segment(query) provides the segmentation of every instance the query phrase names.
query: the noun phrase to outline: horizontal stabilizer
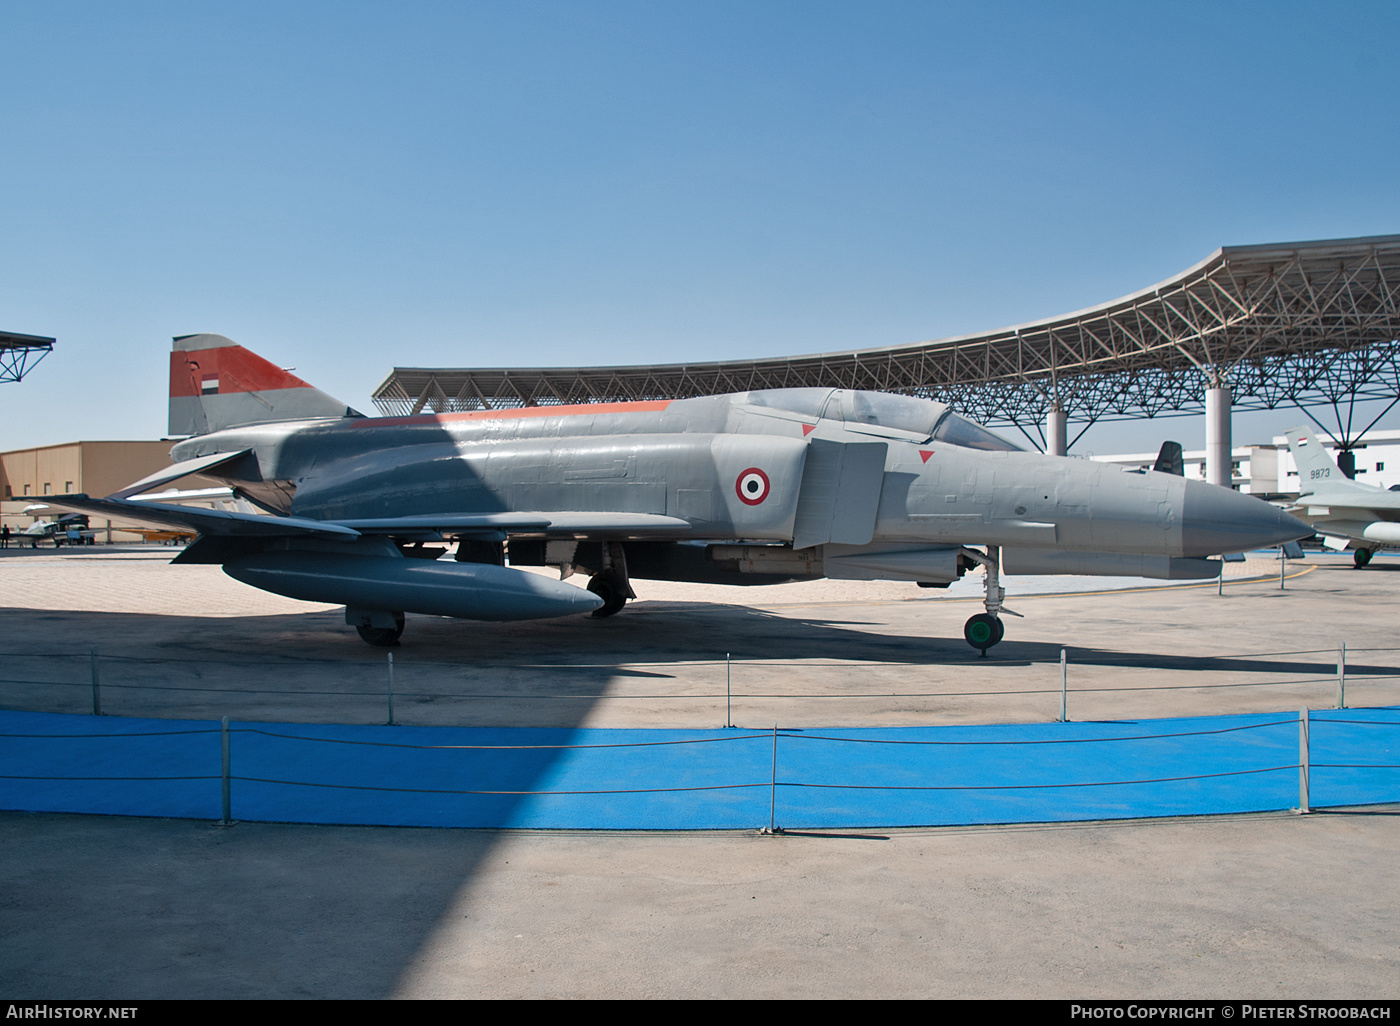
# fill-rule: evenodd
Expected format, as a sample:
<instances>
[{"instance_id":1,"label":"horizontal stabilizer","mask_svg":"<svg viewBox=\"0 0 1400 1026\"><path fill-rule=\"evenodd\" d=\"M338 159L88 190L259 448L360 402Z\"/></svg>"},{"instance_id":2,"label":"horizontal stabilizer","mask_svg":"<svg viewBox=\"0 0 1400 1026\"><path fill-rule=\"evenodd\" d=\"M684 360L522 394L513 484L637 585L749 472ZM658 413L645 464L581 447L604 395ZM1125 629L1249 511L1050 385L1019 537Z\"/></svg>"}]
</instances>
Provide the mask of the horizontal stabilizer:
<instances>
[{"instance_id":1,"label":"horizontal stabilizer","mask_svg":"<svg viewBox=\"0 0 1400 1026\"><path fill-rule=\"evenodd\" d=\"M115 499L126 499L132 496L152 491L189 475L204 473L242 459L251 455L252 450L245 449L232 453L219 453L181 462L143 478L112 493L108 498Z\"/></svg>"},{"instance_id":2,"label":"horizontal stabilizer","mask_svg":"<svg viewBox=\"0 0 1400 1026\"><path fill-rule=\"evenodd\" d=\"M125 521L191 530L203 535L216 535L273 538L277 537L318 536L350 540L360 537L360 532L339 525L294 517L270 516L126 499L94 499L84 494L56 496L47 501L52 505Z\"/></svg>"}]
</instances>

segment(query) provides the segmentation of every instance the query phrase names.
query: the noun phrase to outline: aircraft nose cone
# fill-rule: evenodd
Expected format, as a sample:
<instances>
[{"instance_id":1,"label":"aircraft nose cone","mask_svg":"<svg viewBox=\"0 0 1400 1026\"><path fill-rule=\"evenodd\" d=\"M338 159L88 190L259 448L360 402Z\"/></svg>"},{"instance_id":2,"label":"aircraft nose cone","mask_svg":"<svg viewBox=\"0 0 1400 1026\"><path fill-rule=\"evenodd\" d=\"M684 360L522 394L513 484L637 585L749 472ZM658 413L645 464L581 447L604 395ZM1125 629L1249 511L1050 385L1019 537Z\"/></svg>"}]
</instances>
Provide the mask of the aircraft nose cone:
<instances>
[{"instance_id":1,"label":"aircraft nose cone","mask_svg":"<svg viewBox=\"0 0 1400 1026\"><path fill-rule=\"evenodd\" d=\"M1182 522L1182 550L1186 557L1199 557L1239 552L1311 536L1313 530L1302 522L1263 500L1219 486L1197 481L1186 481Z\"/></svg>"}]
</instances>

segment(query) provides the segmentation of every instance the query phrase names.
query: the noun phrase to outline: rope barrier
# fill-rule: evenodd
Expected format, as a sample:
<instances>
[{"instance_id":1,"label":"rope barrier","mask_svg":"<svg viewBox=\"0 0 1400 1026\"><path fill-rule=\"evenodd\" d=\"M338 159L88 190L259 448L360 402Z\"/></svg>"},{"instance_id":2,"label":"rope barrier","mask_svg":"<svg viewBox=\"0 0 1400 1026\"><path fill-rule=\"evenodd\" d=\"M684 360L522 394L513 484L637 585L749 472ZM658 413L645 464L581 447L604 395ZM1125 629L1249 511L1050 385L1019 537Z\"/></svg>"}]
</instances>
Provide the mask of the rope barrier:
<instances>
[{"instance_id":1,"label":"rope barrier","mask_svg":"<svg viewBox=\"0 0 1400 1026\"><path fill-rule=\"evenodd\" d=\"M278 733L252 728L237 728L234 732L259 734L265 736L313 742L424 750L574 750L659 747L697 744L704 744L769 737L769 733L738 735L728 735L720 737L667 741L579 745L416 745L404 743L360 741L348 739L310 737Z\"/></svg>"},{"instance_id":2,"label":"rope barrier","mask_svg":"<svg viewBox=\"0 0 1400 1026\"><path fill-rule=\"evenodd\" d=\"M418 744L307 736L246 726L232 728L225 722L221 733L251 734L284 740L427 751L546 751L640 749L773 739L775 764L770 779L731 783L647 787L550 789L496 788L435 788L310 781L229 774L226 764L223 774L147 775L70 775L0 774L0 780L87 783L137 782L150 783L220 781L279 786L387 793L511 797L571 797L693 793L753 790L758 788L874 792L997 792L1071 790L1084 788L1133 787L1252 776L1305 769L1397 770L1400 764L1378 763L1309 763L1304 752L1301 762L1212 772L1145 778L1057 782L964 784L830 783L777 778L776 745L782 739L814 742L934 747L1015 746L1094 744L1218 736L1294 724L1293 719L1270 719L1263 722L1197 730L1101 737L978 741L843 737L788 730L702 738L586 744L478 745ZM138 731L115 733L0 733L5 738L64 739L113 739L184 736L216 733L212 728L165 731ZM1400 727L1400 721L1319 717L1314 722L1347 725Z\"/></svg>"},{"instance_id":3,"label":"rope barrier","mask_svg":"<svg viewBox=\"0 0 1400 1026\"><path fill-rule=\"evenodd\" d=\"M1032 784L956 785L871 785L825 784L779 781L777 785L802 788L850 790L953 791L1021 790L1060 789L1067 788L1121 786L1176 782L1275 772L1287 770L1296 770L1300 767L1296 763L1290 765L1215 773L1135 780Z\"/></svg>"}]
</instances>

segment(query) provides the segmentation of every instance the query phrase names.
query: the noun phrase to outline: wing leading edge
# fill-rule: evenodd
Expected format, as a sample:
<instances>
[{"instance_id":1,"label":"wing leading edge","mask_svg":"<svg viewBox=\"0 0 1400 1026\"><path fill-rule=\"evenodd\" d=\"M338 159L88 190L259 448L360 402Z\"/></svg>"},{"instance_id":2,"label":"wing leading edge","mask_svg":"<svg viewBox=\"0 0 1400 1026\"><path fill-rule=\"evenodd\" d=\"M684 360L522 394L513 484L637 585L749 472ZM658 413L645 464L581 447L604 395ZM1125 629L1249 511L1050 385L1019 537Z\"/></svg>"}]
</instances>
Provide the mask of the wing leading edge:
<instances>
[{"instance_id":1,"label":"wing leading edge","mask_svg":"<svg viewBox=\"0 0 1400 1026\"><path fill-rule=\"evenodd\" d=\"M626 535L648 538L671 538L687 534L692 528L687 520L658 514L607 512L508 512L477 514L448 514L337 521L233 512L116 497L96 499L83 494L45 497L49 505L159 525L186 528L203 535L271 538L326 537L349 541L365 535L418 535L429 533L444 536L466 535L492 537L509 533L572 536L585 536L593 534Z\"/></svg>"}]
</instances>

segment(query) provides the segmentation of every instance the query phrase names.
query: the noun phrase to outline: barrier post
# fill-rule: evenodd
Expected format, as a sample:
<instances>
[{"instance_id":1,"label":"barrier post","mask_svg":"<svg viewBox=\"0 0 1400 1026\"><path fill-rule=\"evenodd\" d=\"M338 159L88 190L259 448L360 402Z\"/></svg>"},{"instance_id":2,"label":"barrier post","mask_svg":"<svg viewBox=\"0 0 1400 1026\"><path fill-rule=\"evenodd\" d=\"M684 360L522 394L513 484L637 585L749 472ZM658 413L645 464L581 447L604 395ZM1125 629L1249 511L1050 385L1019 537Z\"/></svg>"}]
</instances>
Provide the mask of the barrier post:
<instances>
[{"instance_id":1,"label":"barrier post","mask_svg":"<svg viewBox=\"0 0 1400 1026\"><path fill-rule=\"evenodd\" d=\"M731 680L731 654L727 652L726 655L726 727L731 728L734 726L732 722L732 703Z\"/></svg>"},{"instance_id":2,"label":"barrier post","mask_svg":"<svg viewBox=\"0 0 1400 1026\"><path fill-rule=\"evenodd\" d=\"M94 647L91 651L91 672L92 694L93 716L101 716L100 695L100 684L97 651Z\"/></svg>"},{"instance_id":3,"label":"barrier post","mask_svg":"<svg viewBox=\"0 0 1400 1026\"><path fill-rule=\"evenodd\" d=\"M775 824L776 763L777 751L778 729L775 722L772 737L772 758L770 782L770 823L766 832L771 835L780 832Z\"/></svg>"},{"instance_id":4,"label":"barrier post","mask_svg":"<svg viewBox=\"0 0 1400 1026\"><path fill-rule=\"evenodd\" d=\"M223 716L221 723L221 743L222 765L221 773L222 783L222 825L227 826L231 825L230 746L229 721L228 716Z\"/></svg>"},{"instance_id":5,"label":"barrier post","mask_svg":"<svg viewBox=\"0 0 1400 1026\"><path fill-rule=\"evenodd\" d=\"M1337 673L1338 691L1337 708L1346 709L1345 688L1346 673L1345 658L1345 642L1341 641L1338 646Z\"/></svg>"},{"instance_id":6,"label":"barrier post","mask_svg":"<svg viewBox=\"0 0 1400 1026\"><path fill-rule=\"evenodd\" d=\"M1299 814L1310 814L1310 798L1309 735L1309 713L1307 708L1302 708L1299 714Z\"/></svg>"},{"instance_id":7,"label":"barrier post","mask_svg":"<svg viewBox=\"0 0 1400 1026\"><path fill-rule=\"evenodd\" d=\"M1061 679L1062 683L1060 708L1058 722L1067 722L1067 650L1062 648L1060 657Z\"/></svg>"},{"instance_id":8,"label":"barrier post","mask_svg":"<svg viewBox=\"0 0 1400 1026\"><path fill-rule=\"evenodd\" d=\"M395 725L393 707L393 655L390 651L387 655L387 685L388 707L388 725Z\"/></svg>"}]
</instances>

